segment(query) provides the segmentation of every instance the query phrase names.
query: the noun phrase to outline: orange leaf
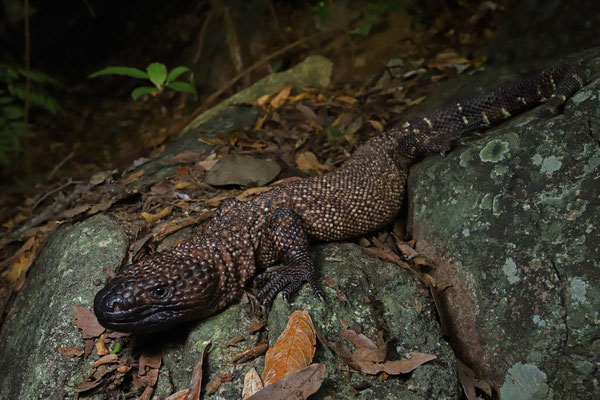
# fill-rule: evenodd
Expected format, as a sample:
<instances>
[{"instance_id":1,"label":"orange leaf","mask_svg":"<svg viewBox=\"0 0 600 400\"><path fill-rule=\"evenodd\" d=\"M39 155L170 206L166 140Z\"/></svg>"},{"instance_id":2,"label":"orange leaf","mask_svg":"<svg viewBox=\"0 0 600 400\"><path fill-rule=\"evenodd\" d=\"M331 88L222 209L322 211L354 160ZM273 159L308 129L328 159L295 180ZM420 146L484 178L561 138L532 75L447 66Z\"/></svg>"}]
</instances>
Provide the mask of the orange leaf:
<instances>
[{"instance_id":1,"label":"orange leaf","mask_svg":"<svg viewBox=\"0 0 600 400\"><path fill-rule=\"evenodd\" d=\"M316 333L310 316L306 310L296 311L290 316L286 327L279 337L275 345L268 350L265 359L265 366L262 377L265 386L272 384L284 378L294 372L309 366L315 353L316 339Z\"/></svg>"},{"instance_id":2,"label":"orange leaf","mask_svg":"<svg viewBox=\"0 0 600 400\"><path fill-rule=\"evenodd\" d=\"M141 176L143 175L144 171L139 171L130 175L126 178L121 181L122 183L126 185L134 182Z\"/></svg>"},{"instance_id":3,"label":"orange leaf","mask_svg":"<svg viewBox=\"0 0 600 400\"><path fill-rule=\"evenodd\" d=\"M278 92L273 98L270 102L271 107L275 108L279 108L286 100L289 96L291 91L291 86L287 86L279 90Z\"/></svg>"},{"instance_id":4,"label":"orange leaf","mask_svg":"<svg viewBox=\"0 0 600 400\"><path fill-rule=\"evenodd\" d=\"M16 252L21 254L16 262L6 271L2 274L2 278L9 282L13 288L17 291L21 289L25 282L26 273L37 256L39 246L39 242L33 236Z\"/></svg>"}]
</instances>

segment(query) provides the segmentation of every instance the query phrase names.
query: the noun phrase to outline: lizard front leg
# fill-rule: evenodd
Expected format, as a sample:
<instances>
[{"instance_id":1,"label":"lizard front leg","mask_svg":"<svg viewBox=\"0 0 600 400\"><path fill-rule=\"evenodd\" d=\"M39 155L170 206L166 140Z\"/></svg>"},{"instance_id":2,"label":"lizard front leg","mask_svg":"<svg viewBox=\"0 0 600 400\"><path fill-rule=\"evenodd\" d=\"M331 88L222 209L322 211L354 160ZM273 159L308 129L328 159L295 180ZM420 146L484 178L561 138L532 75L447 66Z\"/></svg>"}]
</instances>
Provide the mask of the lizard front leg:
<instances>
[{"instance_id":1,"label":"lizard front leg","mask_svg":"<svg viewBox=\"0 0 600 400\"><path fill-rule=\"evenodd\" d=\"M265 227L265 233L261 240L258 255L258 264L266 266L273 265L280 261L284 266L276 270L261 273L256 278L256 282L263 285L257 296L258 303L265 307L270 305L278 293L282 292L283 299L287 303L291 294L298 290L304 282L308 282L319 299L324 301L324 296L316 279L313 262L308 250L308 237L298 215L293 211L287 209L279 208L274 211Z\"/></svg>"}]
</instances>

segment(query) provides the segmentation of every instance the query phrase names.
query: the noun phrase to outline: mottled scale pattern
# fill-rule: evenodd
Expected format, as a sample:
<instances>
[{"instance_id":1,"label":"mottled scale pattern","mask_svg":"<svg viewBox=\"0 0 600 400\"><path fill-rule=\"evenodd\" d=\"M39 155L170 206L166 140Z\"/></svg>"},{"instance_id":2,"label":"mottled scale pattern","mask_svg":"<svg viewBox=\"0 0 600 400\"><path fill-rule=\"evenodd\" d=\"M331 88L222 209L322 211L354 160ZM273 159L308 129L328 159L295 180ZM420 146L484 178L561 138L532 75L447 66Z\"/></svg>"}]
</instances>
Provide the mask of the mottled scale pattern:
<instances>
[{"instance_id":1,"label":"mottled scale pattern","mask_svg":"<svg viewBox=\"0 0 600 400\"><path fill-rule=\"evenodd\" d=\"M453 102L407 122L399 128L389 130L363 144L346 163L331 173L294 182L277 187L245 203L229 198L221 204L205 233L177 246L171 251L154 254L136 263L127 266L95 296L94 310L101 324L115 330L129 332L151 332L165 329L186 320L199 319L214 313L240 298L248 282L254 278L260 289L256 296L261 305L268 306L280 291L286 299L308 281L317 296L323 298L308 250L310 240L343 240L375 231L394 219L403 202L408 168L427 153L449 151L455 142L467 136L479 133L493 125L545 101L539 114L550 115L587 80L585 69L576 65L562 65L486 90L479 94ZM256 275L257 271L282 263L282 268Z\"/></svg>"}]
</instances>

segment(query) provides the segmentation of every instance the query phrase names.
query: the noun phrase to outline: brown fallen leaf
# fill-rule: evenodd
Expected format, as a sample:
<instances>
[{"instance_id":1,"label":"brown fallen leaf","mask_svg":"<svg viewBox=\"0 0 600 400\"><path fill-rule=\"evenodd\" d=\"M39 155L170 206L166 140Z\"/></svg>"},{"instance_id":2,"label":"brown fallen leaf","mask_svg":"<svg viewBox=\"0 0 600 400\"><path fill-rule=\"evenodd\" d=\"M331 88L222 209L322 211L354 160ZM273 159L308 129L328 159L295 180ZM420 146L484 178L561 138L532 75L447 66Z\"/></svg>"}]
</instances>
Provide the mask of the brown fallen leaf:
<instances>
[{"instance_id":1,"label":"brown fallen leaf","mask_svg":"<svg viewBox=\"0 0 600 400\"><path fill-rule=\"evenodd\" d=\"M412 371L421 365L438 357L434 355L416 352L412 352L410 359L395 360L382 362L362 361L356 361L359 366L359 371L363 373L374 375L380 372L384 372L391 375L405 374Z\"/></svg>"},{"instance_id":2,"label":"brown fallen leaf","mask_svg":"<svg viewBox=\"0 0 600 400\"><path fill-rule=\"evenodd\" d=\"M233 375L230 373L226 373L228 374L224 374L213 376L205 386L205 396L209 396L216 393L222 383L231 381L233 379Z\"/></svg>"},{"instance_id":3,"label":"brown fallen leaf","mask_svg":"<svg viewBox=\"0 0 600 400\"><path fill-rule=\"evenodd\" d=\"M194 369L192 377L190 384L190 390L185 396L185 400L199 400L201 391L202 377L202 368L204 360L208 352L212 345L212 342L209 342L204 348L200 358Z\"/></svg>"},{"instance_id":4,"label":"brown fallen leaf","mask_svg":"<svg viewBox=\"0 0 600 400\"><path fill-rule=\"evenodd\" d=\"M249 327L247 328L247 332L250 333L254 333L261 330L265 327L266 323L266 322L264 319L253 324Z\"/></svg>"},{"instance_id":5,"label":"brown fallen leaf","mask_svg":"<svg viewBox=\"0 0 600 400\"><path fill-rule=\"evenodd\" d=\"M478 378L477 379L474 371L459 360L458 361L458 376L466 396L470 400L478 400L481 398L476 395L475 388L479 388L490 398L492 397L492 393L490 385L485 381Z\"/></svg>"},{"instance_id":6,"label":"brown fallen leaf","mask_svg":"<svg viewBox=\"0 0 600 400\"><path fill-rule=\"evenodd\" d=\"M319 162L315 154L309 151L304 152L299 154L296 158L296 163L298 167L302 172L307 173L312 170L319 172L322 172L330 169L330 167Z\"/></svg>"},{"instance_id":7,"label":"brown fallen leaf","mask_svg":"<svg viewBox=\"0 0 600 400\"><path fill-rule=\"evenodd\" d=\"M106 347L105 343L106 339L106 333L102 333L104 334L101 334L97 341L95 343L96 351L98 356L103 356L109 354L110 352Z\"/></svg>"},{"instance_id":8,"label":"brown fallen leaf","mask_svg":"<svg viewBox=\"0 0 600 400\"><path fill-rule=\"evenodd\" d=\"M68 219L87 211L93 205L89 204L83 204L66 210L62 212L58 215L58 218L63 219L61 218L66 218Z\"/></svg>"},{"instance_id":9,"label":"brown fallen leaf","mask_svg":"<svg viewBox=\"0 0 600 400\"><path fill-rule=\"evenodd\" d=\"M351 329L346 329L337 333L343 338L351 343L356 349L365 348L377 349L377 345L369 338L362 333L358 333Z\"/></svg>"},{"instance_id":10,"label":"brown fallen leaf","mask_svg":"<svg viewBox=\"0 0 600 400\"><path fill-rule=\"evenodd\" d=\"M126 178L120 182L126 185L134 182L140 177L143 175L144 171L139 171L130 175Z\"/></svg>"},{"instance_id":11,"label":"brown fallen leaf","mask_svg":"<svg viewBox=\"0 0 600 400\"><path fill-rule=\"evenodd\" d=\"M257 195L268 191L272 189L272 187L270 186L264 186L262 187L257 187L249 188L245 190L242 193L235 197L236 199L241 201L246 200L252 197Z\"/></svg>"},{"instance_id":12,"label":"brown fallen leaf","mask_svg":"<svg viewBox=\"0 0 600 400\"><path fill-rule=\"evenodd\" d=\"M236 344L245 340L245 337L242 335L240 335L230 339L227 343L226 346L228 346L228 347L236 345Z\"/></svg>"},{"instance_id":13,"label":"brown fallen leaf","mask_svg":"<svg viewBox=\"0 0 600 400\"><path fill-rule=\"evenodd\" d=\"M246 400L249 397L261 390L264 386L260 377L255 369L256 368L252 368L246 374L244 378L244 383L242 393L242 400Z\"/></svg>"},{"instance_id":14,"label":"brown fallen leaf","mask_svg":"<svg viewBox=\"0 0 600 400\"><path fill-rule=\"evenodd\" d=\"M147 386L144 390L142 394L139 398L139 400L149 400L151 399L154 388L151 386Z\"/></svg>"},{"instance_id":15,"label":"brown fallen leaf","mask_svg":"<svg viewBox=\"0 0 600 400\"><path fill-rule=\"evenodd\" d=\"M115 354L110 354L103 356L100 358L95 362L94 361L93 367L97 367L101 365L106 364L116 363L118 360L118 356Z\"/></svg>"},{"instance_id":16,"label":"brown fallen leaf","mask_svg":"<svg viewBox=\"0 0 600 400\"><path fill-rule=\"evenodd\" d=\"M146 366L150 369L159 369L162 363L162 358L160 352L145 352L140 355L139 362L139 367L138 367L140 375L144 375L146 372Z\"/></svg>"},{"instance_id":17,"label":"brown fallen leaf","mask_svg":"<svg viewBox=\"0 0 600 400\"><path fill-rule=\"evenodd\" d=\"M166 400L184 400L189 391L189 389L184 389L172 394L165 399Z\"/></svg>"},{"instance_id":18,"label":"brown fallen leaf","mask_svg":"<svg viewBox=\"0 0 600 400\"><path fill-rule=\"evenodd\" d=\"M289 319L286 327L277 340L277 342L267 352L265 359L265 366L262 377L265 386L277 382L293 372L308 366L311 362L315 352L316 340L316 333L311 319L309 313L305 310L293 312Z\"/></svg>"},{"instance_id":19,"label":"brown fallen leaf","mask_svg":"<svg viewBox=\"0 0 600 400\"><path fill-rule=\"evenodd\" d=\"M204 152L199 152L187 151L170 158L162 160L159 163L163 165L171 165L180 164L195 163L201 160L204 155Z\"/></svg>"},{"instance_id":20,"label":"brown fallen leaf","mask_svg":"<svg viewBox=\"0 0 600 400\"><path fill-rule=\"evenodd\" d=\"M73 358L82 356L85 352L83 350L77 347L66 347L62 348L58 348L59 353L64 356L67 357Z\"/></svg>"},{"instance_id":21,"label":"brown fallen leaf","mask_svg":"<svg viewBox=\"0 0 600 400\"><path fill-rule=\"evenodd\" d=\"M74 324L82 330L83 336L86 339L96 337L103 333L106 330L98 322L95 316L92 312L81 306L77 305L72 305L73 312L74 318Z\"/></svg>"},{"instance_id":22,"label":"brown fallen leaf","mask_svg":"<svg viewBox=\"0 0 600 400\"><path fill-rule=\"evenodd\" d=\"M232 361L235 364L241 364L248 361L258 357L266 352L268 348L268 342L265 340L260 342L256 345L235 356Z\"/></svg>"},{"instance_id":23,"label":"brown fallen leaf","mask_svg":"<svg viewBox=\"0 0 600 400\"><path fill-rule=\"evenodd\" d=\"M273 384L265 386L262 390L247 398L247 400L270 400L275 399L298 400L305 399L309 396L314 393L320 388L325 376L326 369L324 364L316 363L295 372L279 381Z\"/></svg>"},{"instance_id":24,"label":"brown fallen leaf","mask_svg":"<svg viewBox=\"0 0 600 400\"><path fill-rule=\"evenodd\" d=\"M347 297L344 292L340 289L337 283L332 277L326 276L324 280L325 284L329 287L335 290L338 298L344 305L349 306L351 305ZM331 262L339 262L337 261L328 261Z\"/></svg>"}]
</instances>

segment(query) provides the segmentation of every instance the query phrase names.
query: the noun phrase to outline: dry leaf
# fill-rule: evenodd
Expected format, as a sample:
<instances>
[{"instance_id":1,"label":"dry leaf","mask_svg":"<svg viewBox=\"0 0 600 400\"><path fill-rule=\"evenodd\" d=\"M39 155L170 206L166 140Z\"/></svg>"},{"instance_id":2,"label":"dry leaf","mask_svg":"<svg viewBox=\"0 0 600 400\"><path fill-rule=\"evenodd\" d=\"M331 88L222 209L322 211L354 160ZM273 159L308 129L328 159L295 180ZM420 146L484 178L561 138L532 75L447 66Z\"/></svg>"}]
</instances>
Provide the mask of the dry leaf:
<instances>
[{"instance_id":1,"label":"dry leaf","mask_svg":"<svg viewBox=\"0 0 600 400\"><path fill-rule=\"evenodd\" d=\"M97 367L104 364L116 363L118 361L118 357L117 354L110 354L103 356L100 358L95 362L94 361L93 367Z\"/></svg>"},{"instance_id":2,"label":"dry leaf","mask_svg":"<svg viewBox=\"0 0 600 400\"><path fill-rule=\"evenodd\" d=\"M85 308L81 306L77 305L72 305L73 312L74 318L74 324L82 330L83 336L85 339L96 337L103 333L105 330L105 328L101 326L93 313Z\"/></svg>"},{"instance_id":3,"label":"dry leaf","mask_svg":"<svg viewBox=\"0 0 600 400\"><path fill-rule=\"evenodd\" d=\"M66 210L62 212L57 216L60 218L71 218L84 212L91 208L91 204L82 204L84 205L77 206L73 208Z\"/></svg>"},{"instance_id":4,"label":"dry leaf","mask_svg":"<svg viewBox=\"0 0 600 400\"><path fill-rule=\"evenodd\" d=\"M391 375L405 374L411 372L422 364L437 358L436 356L424 353L412 352L410 359L397 360L381 362L363 361L356 361L359 366L359 371L363 373L374 375L380 372L384 372Z\"/></svg>"},{"instance_id":5,"label":"dry leaf","mask_svg":"<svg viewBox=\"0 0 600 400\"><path fill-rule=\"evenodd\" d=\"M296 311L290 316L286 327L279 337L275 345L268 350L265 359L265 366L262 377L265 386L275 383L290 374L309 365L312 361L314 355L316 342L316 333L309 314L305 309L301 311Z\"/></svg>"},{"instance_id":6,"label":"dry leaf","mask_svg":"<svg viewBox=\"0 0 600 400\"><path fill-rule=\"evenodd\" d=\"M147 353L141 353L139 360L139 366L138 368L140 375L144 375L146 372L146 367L149 367L151 369L159 369L162 363L162 358L160 352L155 352L153 353L149 352Z\"/></svg>"},{"instance_id":7,"label":"dry leaf","mask_svg":"<svg viewBox=\"0 0 600 400\"><path fill-rule=\"evenodd\" d=\"M246 400L249 397L256 393L264 387L262 381L254 367L244 376L244 382L242 394L242 400Z\"/></svg>"},{"instance_id":8,"label":"dry leaf","mask_svg":"<svg viewBox=\"0 0 600 400\"><path fill-rule=\"evenodd\" d=\"M368 120L368 121L374 129L381 133L384 129L382 124L379 122L375 120Z\"/></svg>"},{"instance_id":9,"label":"dry leaf","mask_svg":"<svg viewBox=\"0 0 600 400\"><path fill-rule=\"evenodd\" d=\"M301 153L296 157L296 163L298 167L302 172L307 173L312 170L319 172L331 169L329 167L320 163L317 158L315 154L309 151Z\"/></svg>"},{"instance_id":10,"label":"dry leaf","mask_svg":"<svg viewBox=\"0 0 600 400\"><path fill-rule=\"evenodd\" d=\"M276 108L278 108L283 105L283 104L289 96L291 92L291 87L292 86L288 85L278 91L277 93L270 102L271 107Z\"/></svg>"},{"instance_id":11,"label":"dry leaf","mask_svg":"<svg viewBox=\"0 0 600 400\"><path fill-rule=\"evenodd\" d=\"M196 152L188 151L179 154L173 157L166 159L160 161L160 164L164 165L187 164L194 163L200 161L204 154L204 152Z\"/></svg>"},{"instance_id":12,"label":"dry leaf","mask_svg":"<svg viewBox=\"0 0 600 400\"><path fill-rule=\"evenodd\" d=\"M183 389L167 397L165 400L184 400L189 391L189 389Z\"/></svg>"},{"instance_id":13,"label":"dry leaf","mask_svg":"<svg viewBox=\"0 0 600 400\"><path fill-rule=\"evenodd\" d=\"M82 356L85 352L83 350L77 347L67 347L63 348L58 348L59 353L64 356L67 357L73 358Z\"/></svg>"},{"instance_id":14,"label":"dry leaf","mask_svg":"<svg viewBox=\"0 0 600 400\"><path fill-rule=\"evenodd\" d=\"M190 392L186 393L185 400L199 400L200 396L202 379L202 368L205 357L212 345L212 342L209 342L204 348L200 358L194 369L192 378L190 384Z\"/></svg>"},{"instance_id":15,"label":"dry leaf","mask_svg":"<svg viewBox=\"0 0 600 400\"><path fill-rule=\"evenodd\" d=\"M480 388L487 396L491 398L492 394L491 388L489 384L485 381L477 378L474 371L459 360L458 361L458 373L460 381L466 396L470 400L477 400L481 398L476 395L475 388Z\"/></svg>"},{"instance_id":16,"label":"dry leaf","mask_svg":"<svg viewBox=\"0 0 600 400\"><path fill-rule=\"evenodd\" d=\"M13 289L17 291L21 289L24 285L27 272L33 263L37 256L39 247L39 243L35 237L32 237L26 241L17 252L21 254L16 262L6 271L2 274L2 278L8 282L9 282Z\"/></svg>"},{"instance_id":17,"label":"dry leaf","mask_svg":"<svg viewBox=\"0 0 600 400\"><path fill-rule=\"evenodd\" d=\"M142 217L147 221L145 222L151 223L157 220L161 219L170 214L172 210L172 206L168 206L158 213L154 214L143 212L141 213Z\"/></svg>"},{"instance_id":18,"label":"dry leaf","mask_svg":"<svg viewBox=\"0 0 600 400\"><path fill-rule=\"evenodd\" d=\"M351 104L355 104L359 101L353 97L341 95L343 96L338 96L334 99L353 105Z\"/></svg>"},{"instance_id":19,"label":"dry leaf","mask_svg":"<svg viewBox=\"0 0 600 400\"><path fill-rule=\"evenodd\" d=\"M257 195L268 191L272 189L272 187L268 186L265 186L261 187L256 187L247 189L243 192L234 198L241 201L246 200L252 197Z\"/></svg>"},{"instance_id":20,"label":"dry leaf","mask_svg":"<svg viewBox=\"0 0 600 400\"><path fill-rule=\"evenodd\" d=\"M298 400L305 399L309 396L314 393L320 388L325 376L326 369L324 364L316 363L298 371L273 384L267 386L246 400L270 400L275 399Z\"/></svg>"},{"instance_id":21,"label":"dry leaf","mask_svg":"<svg viewBox=\"0 0 600 400\"><path fill-rule=\"evenodd\" d=\"M377 345L369 338L363 334L350 329L346 329L338 333L341 337L350 342L356 349L367 348L373 349L377 349Z\"/></svg>"},{"instance_id":22,"label":"dry leaf","mask_svg":"<svg viewBox=\"0 0 600 400\"><path fill-rule=\"evenodd\" d=\"M232 361L235 364L240 364L246 362L255 358L263 354L267 351L268 347L268 342L265 340L235 356Z\"/></svg>"},{"instance_id":23,"label":"dry leaf","mask_svg":"<svg viewBox=\"0 0 600 400\"><path fill-rule=\"evenodd\" d=\"M126 185L135 182L139 177L143 175L144 171L139 171L130 175L126 178L120 182Z\"/></svg>"},{"instance_id":24,"label":"dry leaf","mask_svg":"<svg viewBox=\"0 0 600 400\"><path fill-rule=\"evenodd\" d=\"M263 125L267 118L269 114L267 113L264 114L264 115L257 120L254 127L253 126L253 131L258 131L262 129Z\"/></svg>"},{"instance_id":25,"label":"dry leaf","mask_svg":"<svg viewBox=\"0 0 600 400\"><path fill-rule=\"evenodd\" d=\"M96 351L98 356L102 356L106 355L110 353L108 349L106 348L105 343L106 337L106 333L102 333L104 334L101 334L97 341L95 343Z\"/></svg>"}]
</instances>

